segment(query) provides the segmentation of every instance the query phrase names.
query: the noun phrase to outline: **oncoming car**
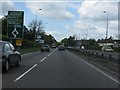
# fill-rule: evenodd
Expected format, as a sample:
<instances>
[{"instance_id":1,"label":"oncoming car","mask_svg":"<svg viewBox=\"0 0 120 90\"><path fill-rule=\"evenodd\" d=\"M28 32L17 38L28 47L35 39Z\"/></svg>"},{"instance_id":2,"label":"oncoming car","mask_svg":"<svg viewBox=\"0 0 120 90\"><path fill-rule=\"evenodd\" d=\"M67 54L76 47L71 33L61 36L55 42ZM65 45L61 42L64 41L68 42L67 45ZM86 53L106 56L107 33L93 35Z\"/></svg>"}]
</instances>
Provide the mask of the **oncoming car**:
<instances>
[{"instance_id":1,"label":"oncoming car","mask_svg":"<svg viewBox=\"0 0 120 90\"><path fill-rule=\"evenodd\" d=\"M2 62L1 66L2 64L2 72L8 72L10 68L11 65L19 66L19 64L21 60L21 55L20 54L14 47L10 42L4 41L0 41L0 54L1 56L0 61Z\"/></svg>"}]
</instances>

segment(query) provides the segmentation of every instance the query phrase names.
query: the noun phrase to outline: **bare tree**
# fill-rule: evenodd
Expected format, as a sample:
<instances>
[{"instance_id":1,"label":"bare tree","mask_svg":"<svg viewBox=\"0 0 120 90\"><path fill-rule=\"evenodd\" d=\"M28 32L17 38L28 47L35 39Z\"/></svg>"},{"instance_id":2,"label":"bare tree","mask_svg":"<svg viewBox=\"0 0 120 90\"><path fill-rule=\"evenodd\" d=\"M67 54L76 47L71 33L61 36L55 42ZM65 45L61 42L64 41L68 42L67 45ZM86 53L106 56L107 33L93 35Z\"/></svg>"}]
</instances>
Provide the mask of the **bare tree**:
<instances>
[{"instance_id":1,"label":"bare tree","mask_svg":"<svg viewBox=\"0 0 120 90\"><path fill-rule=\"evenodd\" d=\"M44 30L43 21L41 19L38 23L37 31L37 35L42 35L40 34L46 32Z\"/></svg>"},{"instance_id":2,"label":"bare tree","mask_svg":"<svg viewBox=\"0 0 120 90\"><path fill-rule=\"evenodd\" d=\"M31 29L33 33L35 33L38 26L37 22L34 20L29 24L30 31Z\"/></svg>"},{"instance_id":3,"label":"bare tree","mask_svg":"<svg viewBox=\"0 0 120 90\"><path fill-rule=\"evenodd\" d=\"M34 38L32 39L35 40L36 40L36 36L39 35L41 35L41 32L43 35L44 31L43 21L41 20L37 22L38 21L34 20L29 24L29 28L30 32Z\"/></svg>"}]
</instances>

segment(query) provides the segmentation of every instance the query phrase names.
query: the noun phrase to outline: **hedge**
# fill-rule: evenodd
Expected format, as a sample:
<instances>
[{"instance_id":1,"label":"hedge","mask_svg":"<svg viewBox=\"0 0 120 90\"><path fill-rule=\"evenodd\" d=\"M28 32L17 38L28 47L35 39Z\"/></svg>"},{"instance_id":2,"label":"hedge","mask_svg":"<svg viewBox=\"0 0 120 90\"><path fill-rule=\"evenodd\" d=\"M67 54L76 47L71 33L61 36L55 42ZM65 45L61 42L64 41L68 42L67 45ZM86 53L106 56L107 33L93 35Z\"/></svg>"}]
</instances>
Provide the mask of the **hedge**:
<instances>
[{"instance_id":1,"label":"hedge","mask_svg":"<svg viewBox=\"0 0 120 90\"><path fill-rule=\"evenodd\" d=\"M29 40L22 39L22 44L21 48L33 48L34 46L34 42ZM9 41L10 43L10 39L8 38L4 35L0 35L0 39L4 41ZM12 43L16 48L15 40L14 38L12 41ZM36 43L36 47L40 47L40 44Z\"/></svg>"}]
</instances>

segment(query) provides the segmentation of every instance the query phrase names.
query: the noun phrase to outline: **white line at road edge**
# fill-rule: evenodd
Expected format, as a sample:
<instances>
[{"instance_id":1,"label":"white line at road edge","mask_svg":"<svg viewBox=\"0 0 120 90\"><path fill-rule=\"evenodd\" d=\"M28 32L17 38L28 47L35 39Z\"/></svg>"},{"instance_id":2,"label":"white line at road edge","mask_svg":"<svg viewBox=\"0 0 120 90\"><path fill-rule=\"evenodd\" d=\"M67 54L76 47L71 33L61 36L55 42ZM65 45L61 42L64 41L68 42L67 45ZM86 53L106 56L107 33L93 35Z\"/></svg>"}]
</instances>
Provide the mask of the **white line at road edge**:
<instances>
[{"instance_id":1,"label":"white line at road edge","mask_svg":"<svg viewBox=\"0 0 120 90\"><path fill-rule=\"evenodd\" d=\"M112 77L108 75L102 71L92 65L88 63L82 59L80 57L81 61L83 61L85 63L98 71L112 80L119 84L120 84L120 82Z\"/></svg>"},{"instance_id":2,"label":"white line at road edge","mask_svg":"<svg viewBox=\"0 0 120 90\"><path fill-rule=\"evenodd\" d=\"M34 68L38 65L36 64L28 70L17 78L15 78L17 79L13 81L16 82L24 76Z\"/></svg>"},{"instance_id":3,"label":"white line at road edge","mask_svg":"<svg viewBox=\"0 0 120 90\"><path fill-rule=\"evenodd\" d=\"M45 56L40 62L44 61L46 58Z\"/></svg>"},{"instance_id":4,"label":"white line at road edge","mask_svg":"<svg viewBox=\"0 0 120 90\"><path fill-rule=\"evenodd\" d=\"M96 70L109 78L114 81L118 84L120 84L120 82L112 77L108 75L94 66L91 64L87 62L79 57L81 61L85 63L90 66ZM71 54L73 55L72 52Z\"/></svg>"}]
</instances>

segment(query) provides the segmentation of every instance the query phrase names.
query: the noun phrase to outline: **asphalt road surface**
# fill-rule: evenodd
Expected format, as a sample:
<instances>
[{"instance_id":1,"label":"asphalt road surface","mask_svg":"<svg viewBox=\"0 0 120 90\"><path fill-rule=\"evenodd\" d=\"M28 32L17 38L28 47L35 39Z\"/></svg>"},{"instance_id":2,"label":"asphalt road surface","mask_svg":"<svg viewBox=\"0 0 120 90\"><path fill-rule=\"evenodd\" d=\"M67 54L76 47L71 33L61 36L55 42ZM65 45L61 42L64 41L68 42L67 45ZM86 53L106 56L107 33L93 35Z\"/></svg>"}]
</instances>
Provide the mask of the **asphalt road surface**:
<instances>
[{"instance_id":1,"label":"asphalt road surface","mask_svg":"<svg viewBox=\"0 0 120 90\"><path fill-rule=\"evenodd\" d=\"M5 88L118 88L118 86L119 82L115 79L108 75L104 72L100 70L92 65L88 63L79 57L66 50L67 51L58 51L57 48L55 49L53 49L49 52L37 52L29 54L23 55L22 57L22 61L20 67L14 68L13 66L8 73L4 73L2 76L2 87Z\"/></svg>"}]
</instances>

